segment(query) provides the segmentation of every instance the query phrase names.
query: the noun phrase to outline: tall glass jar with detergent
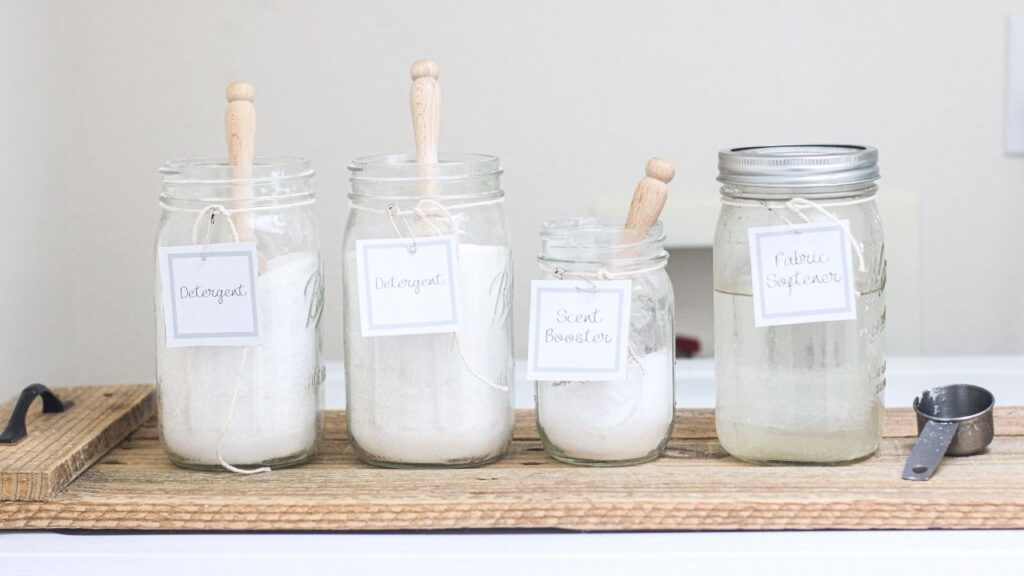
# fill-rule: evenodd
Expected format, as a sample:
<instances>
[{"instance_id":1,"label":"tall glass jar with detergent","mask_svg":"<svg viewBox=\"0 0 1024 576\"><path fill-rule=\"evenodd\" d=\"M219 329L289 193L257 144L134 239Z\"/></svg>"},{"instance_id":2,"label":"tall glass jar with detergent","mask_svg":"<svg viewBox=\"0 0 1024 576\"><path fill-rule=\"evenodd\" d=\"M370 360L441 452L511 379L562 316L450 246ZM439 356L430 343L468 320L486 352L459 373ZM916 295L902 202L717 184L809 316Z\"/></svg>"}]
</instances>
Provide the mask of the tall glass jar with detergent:
<instances>
[{"instance_id":1,"label":"tall glass jar with detergent","mask_svg":"<svg viewBox=\"0 0 1024 576\"><path fill-rule=\"evenodd\" d=\"M714 243L715 339L717 395L716 424L721 446L738 459L760 463L842 463L869 457L879 446L883 422L885 297L886 269L882 225L876 208L877 150L859 146L778 146L724 150L719 155L722 206Z\"/></svg>"},{"instance_id":2,"label":"tall glass jar with detergent","mask_svg":"<svg viewBox=\"0 0 1024 576\"><path fill-rule=\"evenodd\" d=\"M615 466L635 464L655 459L664 451L671 433L674 413L674 301L672 285L665 269L669 254L663 249L664 235L661 223L642 231L626 230L621 219L578 218L545 223L541 232L542 251L538 260L547 280L576 280L595 287L601 280L624 280L630 283L629 295L630 303L626 378L589 381L541 380L536 381L537 425L546 450L556 459L573 464L600 466Z\"/></svg>"},{"instance_id":3,"label":"tall glass jar with detergent","mask_svg":"<svg viewBox=\"0 0 1024 576\"><path fill-rule=\"evenodd\" d=\"M302 463L314 457L321 437L324 371L320 325L323 297L319 234L313 207L315 197L308 180L314 174L306 160L294 158L257 158L244 177L225 161L191 160L168 162L162 166L163 184L160 202L163 210L157 233L156 315L157 321L157 383L161 440L173 463L190 468L247 472Z\"/></svg>"},{"instance_id":4,"label":"tall glass jar with detergent","mask_svg":"<svg viewBox=\"0 0 1024 576\"><path fill-rule=\"evenodd\" d=\"M345 368L349 436L360 458L371 464L392 467L467 467L491 462L503 456L511 440L513 423L512 284L511 256L505 219L498 157L465 154L447 156L428 166L417 163L414 156L388 155L359 158L350 165L352 189L344 245L344 304Z\"/></svg>"}]
</instances>

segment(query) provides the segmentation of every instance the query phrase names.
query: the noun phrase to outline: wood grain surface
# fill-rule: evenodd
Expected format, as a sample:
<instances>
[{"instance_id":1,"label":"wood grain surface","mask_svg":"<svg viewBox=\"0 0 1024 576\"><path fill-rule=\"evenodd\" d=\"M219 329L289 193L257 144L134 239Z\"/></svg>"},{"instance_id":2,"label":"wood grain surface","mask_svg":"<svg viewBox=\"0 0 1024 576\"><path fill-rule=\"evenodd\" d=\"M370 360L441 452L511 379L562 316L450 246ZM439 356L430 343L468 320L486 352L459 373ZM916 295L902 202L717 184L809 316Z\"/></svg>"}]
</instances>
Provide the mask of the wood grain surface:
<instances>
[{"instance_id":1,"label":"wood grain surface","mask_svg":"<svg viewBox=\"0 0 1024 576\"><path fill-rule=\"evenodd\" d=\"M1024 528L1024 407L996 408L997 437L985 454L966 458L948 458L930 482L904 482L899 476L916 434L910 410L889 410L886 438L876 456L851 466L758 467L736 461L722 451L716 439L710 410L681 410L666 456L652 463L626 468L582 468L561 464L546 456L536 435L532 411L517 414L516 438L507 458L484 468L450 470L384 470L359 463L345 440L344 413L327 414L327 433L321 454L308 465L254 476L187 471L170 465L159 446L153 422L147 423L50 502L0 502L0 529L213 530L432 530L455 529L698 530L998 528Z\"/></svg>"},{"instance_id":2,"label":"wood grain surface","mask_svg":"<svg viewBox=\"0 0 1024 576\"><path fill-rule=\"evenodd\" d=\"M27 436L16 444L0 446L0 501L49 499L62 490L80 474L153 415L155 410L154 387L150 385L128 385L124 386L75 387L53 388L54 392L65 402L72 401L74 406L62 413L43 414L41 400L31 406L27 422ZM16 397L0 406L0 428L6 423L13 409Z\"/></svg>"}]
</instances>

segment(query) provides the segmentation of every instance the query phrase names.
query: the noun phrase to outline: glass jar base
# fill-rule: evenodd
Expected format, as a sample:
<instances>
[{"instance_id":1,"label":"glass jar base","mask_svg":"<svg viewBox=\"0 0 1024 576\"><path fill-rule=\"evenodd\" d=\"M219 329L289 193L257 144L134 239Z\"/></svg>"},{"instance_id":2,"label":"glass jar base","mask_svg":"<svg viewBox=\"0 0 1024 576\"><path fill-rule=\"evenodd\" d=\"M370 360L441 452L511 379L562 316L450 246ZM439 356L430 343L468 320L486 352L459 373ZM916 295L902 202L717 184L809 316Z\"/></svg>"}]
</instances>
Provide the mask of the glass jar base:
<instances>
[{"instance_id":1,"label":"glass jar base","mask_svg":"<svg viewBox=\"0 0 1024 576\"><path fill-rule=\"evenodd\" d=\"M639 458L623 460L596 460L575 458L555 453L551 450L547 450L548 455L562 463L580 466L597 467L621 467L632 466L647 463L657 459L663 454L664 450L660 449Z\"/></svg>"},{"instance_id":2,"label":"glass jar base","mask_svg":"<svg viewBox=\"0 0 1024 576\"><path fill-rule=\"evenodd\" d=\"M543 429L538 426L545 452L557 461L573 465L595 467L621 467L637 465L652 461L664 454L669 439L667 436L654 450L640 457L623 459L600 459L575 457L567 454L556 445L549 441Z\"/></svg>"},{"instance_id":3,"label":"glass jar base","mask_svg":"<svg viewBox=\"0 0 1024 576\"><path fill-rule=\"evenodd\" d=\"M228 463L233 466L245 470L255 469L263 467L268 467L273 470L291 467L307 463L313 459L317 453L316 449L302 452L293 455L277 458L260 463L250 464L242 464ZM173 454L167 454L172 463L179 467L199 471L232 473L218 463L213 464L196 462L181 458Z\"/></svg>"},{"instance_id":4,"label":"glass jar base","mask_svg":"<svg viewBox=\"0 0 1024 576\"><path fill-rule=\"evenodd\" d=\"M749 463L767 465L842 465L861 461L873 455L879 448L882 436L881 423L873 417L857 425L844 427L819 425L813 426L793 421L773 426L737 420L722 414L720 407L715 420L718 443L724 451L734 458ZM871 414L880 414L880 408L877 412L873 410Z\"/></svg>"},{"instance_id":5,"label":"glass jar base","mask_svg":"<svg viewBox=\"0 0 1024 576\"><path fill-rule=\"evenodd\" d=\"M478 458L474 457L455 459L439 462L412 462L391 460L379 457L362 449L353 441L352 445L357 457L363 462L376 467L396 469L443 469L474 468L488 465L501 459L506 455L508 446L493 454Z\"/></svg>"},{"instance_id":6,"label":"glass jar base","mask_svg":"<svg viewBox=\"0 0 1024 576\"><path fill-rule=\"evenodd\" d=\"M374 458L368 454L356 453L361 461L367 464L381 468L400 469L449 469L474 468L489 465L499 460L504 457L504 453L488 457L484 459L469 459L438 463L427 463L397 462Z\"/></svg>"},{"instance_id":7,"label":"glass jar base","mask_svg":"<svg viewBox=\"0 0 1024 576\"><path fill-rule=\"evenodd\" d=\"M771 459L762 459L729 453L730 456L745 463L763 466L844 466L854 464L869 459L877 453L877 448L863 455L853 457L848 459L834 460L811 461L805 460Z\"/></svg>"}]
</instances>

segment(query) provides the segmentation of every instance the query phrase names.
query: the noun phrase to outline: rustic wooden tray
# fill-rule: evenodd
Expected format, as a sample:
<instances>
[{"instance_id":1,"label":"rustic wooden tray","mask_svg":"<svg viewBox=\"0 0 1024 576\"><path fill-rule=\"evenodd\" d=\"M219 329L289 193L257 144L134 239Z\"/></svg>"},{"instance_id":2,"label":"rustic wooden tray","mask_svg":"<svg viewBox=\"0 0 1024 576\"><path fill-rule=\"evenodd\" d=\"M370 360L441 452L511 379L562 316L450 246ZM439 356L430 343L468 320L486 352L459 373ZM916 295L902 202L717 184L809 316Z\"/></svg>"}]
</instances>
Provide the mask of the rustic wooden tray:
<instances>
[{"instance_id":1,"label":"rustic wooden tray","mask_svg":"<svg viewBox=\"0 0 1024 576\"><path fill-rule=\"evenodd\" d=\"M345 439L344 412L329 412L323 453L309 465L250 477L183 470L170 465L161 449L152 420L85 472L61 494L46 502L0 502L0 529L217 530L427 530L450 529L707 530L993 528L1024 528L1024 407L996 409L997 437L985 455L946 460L930 482L901 481L901 469L916 434L910 410L889 410L886 437L878 453L866 462L840 467L757 467L736 461L724 454L715 438L712 413L708 410L682 410L665 458L638 467L602 469L573 467L555 462L544 454L535 430L532 412L519 411L514 444L507 459L483 468L455 470L383 470L358 463Z\"/></svg>"},{"instance_id":2,"label":"rustic wooden tray","mask_svg":"<svg viewBox=\"0 0 1024 576\"><path fill-rule=\"evenodd\" d=\"M38 400L26 419L27 436L16 443L0 445L0 500L48 500L57 495L95 462L151 418L155 411L155 395L153 385L117 385L107 386L63 387L55 390L69 408L63 413L42 414ZM17 400L13 399L0 405L0 428L4 425Z\"/></svg>"}]
</instances>

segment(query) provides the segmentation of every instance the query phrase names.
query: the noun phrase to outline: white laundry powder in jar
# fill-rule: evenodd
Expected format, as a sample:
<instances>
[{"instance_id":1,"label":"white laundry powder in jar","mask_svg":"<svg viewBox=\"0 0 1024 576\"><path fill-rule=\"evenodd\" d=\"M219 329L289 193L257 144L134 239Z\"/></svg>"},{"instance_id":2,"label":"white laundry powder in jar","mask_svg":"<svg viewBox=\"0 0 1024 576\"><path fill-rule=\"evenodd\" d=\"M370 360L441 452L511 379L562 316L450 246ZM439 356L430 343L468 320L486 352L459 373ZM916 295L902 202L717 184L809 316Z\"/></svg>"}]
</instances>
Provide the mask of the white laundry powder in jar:
<instances>
[{"instance_id":1,"label":"white laundry powder in jar","mask_svg":"<svg viewBox=\"0 0 1024 576\"><path fill-rule=\"evenodd\" d=\"M510 253L506 247L459 243L458 262L463 323L456 342L452 333L416 335L363 337L357 328L346 330L346 383L349 433L361 456L374 463L387 466L453 466L482 464L502 456L510 442L514 418L511 391L513 383L510 331L504 315L510 282L508 278ZM359 327L359 306L348 304L345 311L348 327ZM355 252L349 252L347 269L354 270ZM505 388L501 391L481 379Z\"/></svg>"},{"instance_id":2,"label":"white laundry powder in jar","mask_svg":"<svg viewBox=\"0 0 1024 576\"><path fill-rule=\"evenodd\" d=\"M269 260L257 283L257 291L262 344L254 346L168 348L160 345L157 357L160 392L159 420L162 440L174 460L185 467L222 468L217 453L218 443L223 461L234 466L273 465L276 461L288 462L306 459L314 453L321 428L320 410L321 364L315 314L311 309L311 279L319 273L319 254L314 252L293 252ZM158 330L163 333L163 314L157 314ZM238 387L232 414L227 418L237 383Z\"/></svg>"},{"instance_id":3,"label":"white laundry powder in jar","mask_svg":"<svg viewBox=\"0 0 1024 576\"><path fill-rule=\"evenodd\" d=\"M623 380L590 382L576 381L561 382L543 381L537 385L538 417L543 426L542 432L549 446L556 447L561 457L598 462L621 462L646 459L662 449L673 421L673 358L666 348L645 355L640 358L646 372L642 371L639 365L631 360L627 378Z\"/></svg>"}]
</instances>

